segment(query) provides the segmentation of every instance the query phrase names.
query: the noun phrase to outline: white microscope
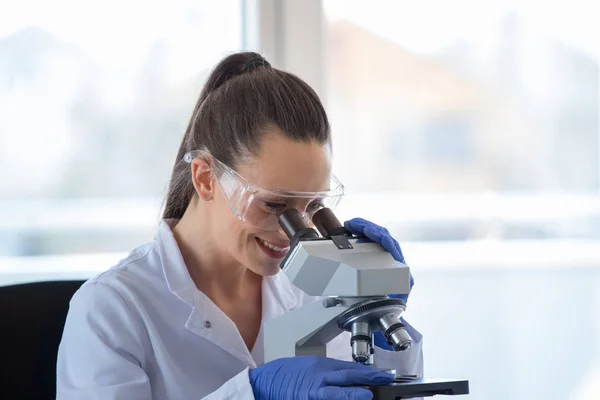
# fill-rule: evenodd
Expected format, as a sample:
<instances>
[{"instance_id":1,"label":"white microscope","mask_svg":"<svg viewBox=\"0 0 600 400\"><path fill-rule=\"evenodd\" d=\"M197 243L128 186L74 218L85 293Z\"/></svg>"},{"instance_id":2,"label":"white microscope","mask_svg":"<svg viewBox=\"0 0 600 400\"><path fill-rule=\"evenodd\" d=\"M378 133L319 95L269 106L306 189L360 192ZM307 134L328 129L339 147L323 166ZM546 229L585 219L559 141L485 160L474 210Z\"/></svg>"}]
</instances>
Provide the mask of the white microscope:
<instances>
[{"instance_id":1,"label":"white microscope","mask_svg":"<svg viewBox=\"0 0 600 400\"><path fill-rule=\"evenodd\" d=\"M401 294L410 292L410 267L396 261L382 246L363 237L356 237L346 230L330 209L324 208L313 215L313 223L321 235L314 229L307 226L297 210L289 209L280 216L279 223L291 241L291 248L281 264L282 269L294 285L307 294L324 298L323 302L314 302L266 322L264 328L265 363L279 358L305 355L326 356L326 344L345 331L352 333L350 344L354 361L363 364L374 365L373 334L380 330L394 351L403 351L410 347L411 339L400 319L406 308L405 301L388 297L389 293ZM468 380L455 380L397 376L396 381L389 385L368 387L374 394L374 399L399 399L440 395L460 395L469 393Z\"/></svg>"}]
</instances>

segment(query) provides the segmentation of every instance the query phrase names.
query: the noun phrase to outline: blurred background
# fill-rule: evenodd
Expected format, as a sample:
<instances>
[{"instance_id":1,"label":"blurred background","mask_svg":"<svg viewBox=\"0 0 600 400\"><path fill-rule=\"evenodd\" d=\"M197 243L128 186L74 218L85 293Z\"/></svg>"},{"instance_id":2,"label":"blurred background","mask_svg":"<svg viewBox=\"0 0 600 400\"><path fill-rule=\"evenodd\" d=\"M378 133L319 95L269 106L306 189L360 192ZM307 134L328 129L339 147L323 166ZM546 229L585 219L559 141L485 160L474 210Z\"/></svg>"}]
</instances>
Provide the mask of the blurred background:
<instances>
[{"instance_id":1,"label":"blurred background","mask_svg":"<svg viewBox=\"0 0 600 400\"><path fill-rule=\"evenodd\" d=\"M406 317L424 334L426 376L469 378L472 400L596 399L600 397L600 34L593 2L578 0L550 2L505 0L482 1L406 0L173 0L139 1L0 0L0 285L45 279L85 278L110 267L134 247L153 238L177 147L205 78L219 59L237 50L256 50L275 65L300 75L319 92L329 111L334 133L334 169L349 191L337 212L340 219L359 216L388 227L401 244L416 281Z\"/></svg>"}]
</instances>

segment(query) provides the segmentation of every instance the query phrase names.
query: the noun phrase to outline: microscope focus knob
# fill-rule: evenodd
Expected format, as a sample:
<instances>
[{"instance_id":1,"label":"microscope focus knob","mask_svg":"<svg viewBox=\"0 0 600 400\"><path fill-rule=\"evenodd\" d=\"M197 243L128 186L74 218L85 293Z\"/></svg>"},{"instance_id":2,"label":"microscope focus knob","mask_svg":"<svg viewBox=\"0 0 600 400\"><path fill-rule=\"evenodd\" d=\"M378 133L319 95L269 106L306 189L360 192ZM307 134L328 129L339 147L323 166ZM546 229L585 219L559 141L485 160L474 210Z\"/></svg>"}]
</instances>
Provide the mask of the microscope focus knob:
<instances>
[{"instance_id":1,"label":"microscope focus knob","mask_svg":"<svg viewBox=\"0 0 600 400\"><path fill-rule=\"evenodd\" d=\"M336 298L331 297L324 299L322 302L323 307L325 308L329 308L334 307L340 304L341 304L341 300Z\"/></svg>"}]
</instances>

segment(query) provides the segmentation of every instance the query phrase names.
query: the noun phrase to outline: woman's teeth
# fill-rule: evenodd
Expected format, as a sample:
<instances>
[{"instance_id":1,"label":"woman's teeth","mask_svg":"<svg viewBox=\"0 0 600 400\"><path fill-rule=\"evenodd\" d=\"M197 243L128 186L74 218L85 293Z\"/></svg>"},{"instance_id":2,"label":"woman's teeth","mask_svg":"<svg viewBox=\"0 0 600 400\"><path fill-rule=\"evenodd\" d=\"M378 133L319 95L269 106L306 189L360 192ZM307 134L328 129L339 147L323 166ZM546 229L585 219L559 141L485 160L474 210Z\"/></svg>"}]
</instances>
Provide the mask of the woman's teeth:
<instances>
[{"instance_id":1,"label":"woman's teeth","mask_svg":"<svg viewBox=\"0 0 600 400\"><path fill-rule=\"evenodd\" d=\"M289 247L282 248L274 245L264 240L259 238L260 242L265 246L275 251L280 252L289 249Z\"/></svg>"}]
</instances>

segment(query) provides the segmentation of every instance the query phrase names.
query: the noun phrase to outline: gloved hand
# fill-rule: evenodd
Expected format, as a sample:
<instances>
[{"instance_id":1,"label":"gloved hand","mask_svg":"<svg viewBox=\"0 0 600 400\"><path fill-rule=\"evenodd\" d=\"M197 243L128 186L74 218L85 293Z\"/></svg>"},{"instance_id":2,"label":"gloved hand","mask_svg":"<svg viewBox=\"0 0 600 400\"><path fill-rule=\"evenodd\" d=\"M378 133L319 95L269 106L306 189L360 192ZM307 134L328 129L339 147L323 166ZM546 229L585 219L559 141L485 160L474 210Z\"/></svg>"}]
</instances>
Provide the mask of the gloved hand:
<instances>
[{"instance_id":1,"label":"gloved hand","mask_svg":"<svg viewBox=\"0 0 600 400\"><path fill-rule=\"evenodd\" d=\"M343 400L347 399L358 400L367 400L372 399L372 392L364 388L346 387L352 385L381 385L391 383L394 379L393 375L362 364L323 357L307 356L277 359L254 369L249 369L249 376L254 395L257 400Z\"/></svg>"},{"instance_id":2,"label":"gloved hand","mask_svg":"<svg viewBox=\"0 0 600 400\"><path fill-rule=\"evenodd\" d=\"M354 218L344 223L344 227L352 233L356 235L363 235L372 241L380 244L383 248L389 252L396 261L406 264L400 245L390 234L388 230L369 221L359 218ZM374 345L380 348L393 351L393 349L384 337L382 331L377 331L373 336ZM404 300L404 302L408 302L408 294L389 294L388 297L393 298L398 298ZM414 284L414 279L411 272L410 277L410 292Z\"/></svg>"},{"instance_id":3,"label":"gloved hand","mask_svg":"<svg viewBox=\"0 0 600 400\"><path fill-rule=\"evenodd\" d=\"M387 229L361 218L354 218L344 223L344 227L352 233L356 235L363 235L372 241L381 245L385 250L389 252L396 261L406 264L400 245L391 235ZM389 297L403 299L406 303L408 299L408 294L390 294ZM411 272L410 277L410 289L411 291L414 284L414 279Z\"/></svg>"}]
</instances>

